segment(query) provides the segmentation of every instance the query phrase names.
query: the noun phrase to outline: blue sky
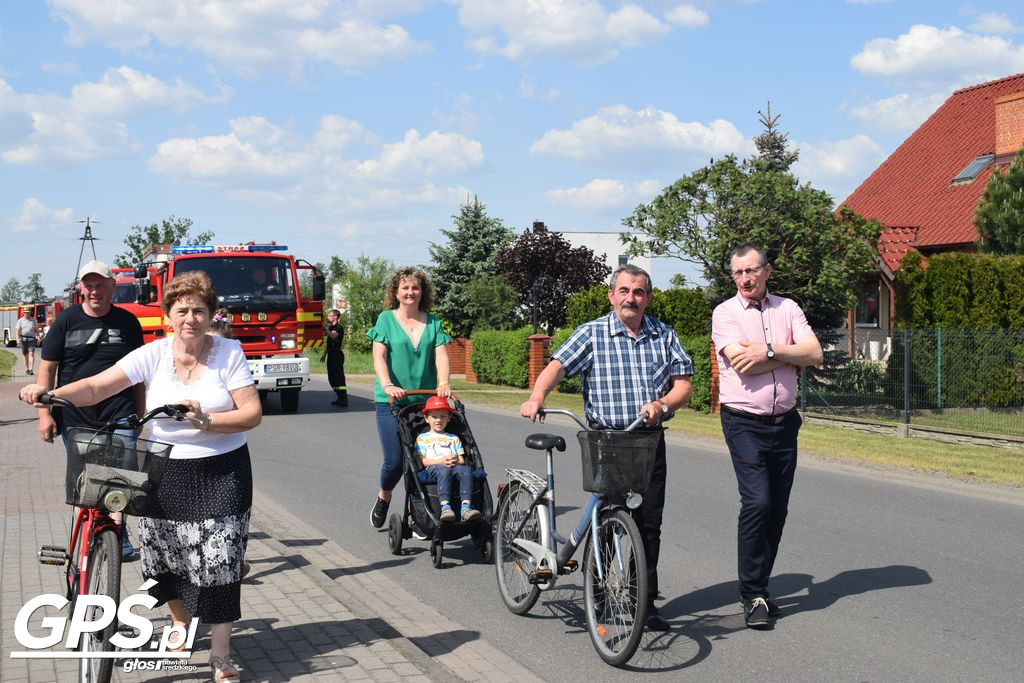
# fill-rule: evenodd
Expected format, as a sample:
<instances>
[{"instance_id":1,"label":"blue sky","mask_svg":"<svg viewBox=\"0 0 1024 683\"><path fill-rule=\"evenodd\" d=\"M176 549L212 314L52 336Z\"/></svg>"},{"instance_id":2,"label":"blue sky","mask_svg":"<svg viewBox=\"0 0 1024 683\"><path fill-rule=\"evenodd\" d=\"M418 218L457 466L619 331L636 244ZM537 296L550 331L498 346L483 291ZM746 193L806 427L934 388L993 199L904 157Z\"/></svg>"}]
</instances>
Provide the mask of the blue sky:
<instances>
[{"instance_id":1,"label":"blue sky","mask_svg":"<svg viewBox=\"0 0 1024 683\"><path fill-rule=\"evenodd\" d=\"M676 1L672 0L121 0L22 0L0 4L0 281L42 271L47 291L55 294L73 277L85 217L93 218L99 258L113 259L131 225L158 222L173 213L215 233L217 243L276 240L307 261L382 255L400 264L429 262L428 248L468 196L476 194L492 214L519 231L540 219L556 230L617 231L621 219L677 178L727 153L748 154L760 129L756 113L769 102L802 155L795 169L800 178L842 200L955 89L1024 71L1024 10L1019 2L964 3L941 0ZM679 260L659 260L654 267L655 285L665 286L673 272L694 273Z\"/></svg>"}]
</instances>

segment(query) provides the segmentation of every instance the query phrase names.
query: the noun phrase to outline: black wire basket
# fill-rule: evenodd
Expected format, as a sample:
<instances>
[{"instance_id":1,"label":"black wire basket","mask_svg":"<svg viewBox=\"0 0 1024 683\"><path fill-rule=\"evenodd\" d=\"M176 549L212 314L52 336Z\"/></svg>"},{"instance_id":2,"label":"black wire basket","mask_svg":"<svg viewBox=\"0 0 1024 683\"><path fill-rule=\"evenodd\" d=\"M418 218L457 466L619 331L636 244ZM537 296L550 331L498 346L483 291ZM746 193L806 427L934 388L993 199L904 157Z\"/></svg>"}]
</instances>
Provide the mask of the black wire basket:
<instances>
[{"instance_id":1,"label":"black wire basket","mask_svg":"<svg viewBox=\"0 0 1024 683\"><path fill-rule=\"evenodd\" d=\"M164 474L172 445L88 428L68 428L67 435L68 474L66 478L66 504L82 507L96 507L111 511L123 510L131 515L144 516Z\"/></svg>"},{"instance_id":2,"label":"black wire basket","mask_svg":"<svg viewBox=\"0 0 1024 683\"><path fill-rule=\"evenodd\" d=\"M625 431L598 430L577 432L582 454L582 481L584 490L599 493L645 492L650 482L656 451L662 434L661 430Z\"/></svg>"}]
</instances>

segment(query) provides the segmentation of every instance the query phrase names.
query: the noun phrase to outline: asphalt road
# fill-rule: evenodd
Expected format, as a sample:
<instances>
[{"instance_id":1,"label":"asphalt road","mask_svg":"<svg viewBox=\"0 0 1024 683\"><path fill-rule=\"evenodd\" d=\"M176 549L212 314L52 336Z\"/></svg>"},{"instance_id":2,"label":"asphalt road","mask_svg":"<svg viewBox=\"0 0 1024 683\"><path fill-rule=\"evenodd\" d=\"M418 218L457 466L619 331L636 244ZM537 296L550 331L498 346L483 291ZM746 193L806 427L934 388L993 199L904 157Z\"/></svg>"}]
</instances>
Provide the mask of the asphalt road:
<instances>
[{"instance_id":1,"label":"asphalt road","mask_svg":"<svg viewBox=\"0 0 1024 683\"><path fill-rule=\"evenodd\" d=\"M804 456L798 471L787 527L771 587L785 614L772 632L744 629L735 580L735 522L739 502L728 456L721 446L674 437L668 442L669 476L661 565L662 613L674 624L672 633L646 636L629 669L666 680L687 676L716 682L742 679L810 681L941 680L1020 681L1024 654L1024 495L1002 494L1000 489L952 484L943 480L837 465ZM582 593L575 575L563 578L526 617L511 615L498 597L492 566L484 565L469 539L446 545L444 567L433 569L425 542L409 540L401 557L389 553L386 532L372 529L367 518L378 486L380 456L369 390L355 389L348 411L335 409L325 383L317 382L303 394L299 414L281 415L272 396L262 425L251 437L256 486L375 568L383 568L402 585L549 680L623 681L623 672L604 666L593 650L582 624ZM534 431L560 433L574 446L575 430L559 417L540 427L503 411L474 407L469 399L468 420L483 451L492 491L510 465L543 472L543 454L522 447L525 436ZM577 519L581 502L579 455L570 448L556 465L560 529L565 532Z\"/></svg>"}]
</instances>

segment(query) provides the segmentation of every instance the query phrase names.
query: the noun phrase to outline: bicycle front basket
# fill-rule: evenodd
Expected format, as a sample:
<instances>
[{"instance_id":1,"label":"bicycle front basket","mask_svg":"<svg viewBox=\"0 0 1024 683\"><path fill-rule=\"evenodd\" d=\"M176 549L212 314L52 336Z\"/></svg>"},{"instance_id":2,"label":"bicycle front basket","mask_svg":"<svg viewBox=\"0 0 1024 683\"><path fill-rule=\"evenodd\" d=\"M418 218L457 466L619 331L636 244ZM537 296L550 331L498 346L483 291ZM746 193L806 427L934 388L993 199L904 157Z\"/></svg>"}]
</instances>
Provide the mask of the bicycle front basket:
<instances>
[{"instance_id":1,"label":"bicycle front basket","mask_svg":"<svg viewBox=\"0 0 1024 683\"><path fill-rule=\"evenodd\" d=\"M162 478L172 445L85 428L69 428L67 435L68 472L66 480L66 504L84 507L103 507L103 499L112 491L120 491L127 498L126 513L137 516L144 516Z\"/></svg>"},{"instance_id":2,"label":"bicycle front basket","mask_svg":"<svg viewBox=\"0 0 1024 683\"><path fill-rule=\"evenodd\" d=\"M625 431L599 430L577 432L582 454L583 489L590 492L609 493L644 492L650 482L656 451L662 434L662 430Z\"/></svg>"}]
</instances>

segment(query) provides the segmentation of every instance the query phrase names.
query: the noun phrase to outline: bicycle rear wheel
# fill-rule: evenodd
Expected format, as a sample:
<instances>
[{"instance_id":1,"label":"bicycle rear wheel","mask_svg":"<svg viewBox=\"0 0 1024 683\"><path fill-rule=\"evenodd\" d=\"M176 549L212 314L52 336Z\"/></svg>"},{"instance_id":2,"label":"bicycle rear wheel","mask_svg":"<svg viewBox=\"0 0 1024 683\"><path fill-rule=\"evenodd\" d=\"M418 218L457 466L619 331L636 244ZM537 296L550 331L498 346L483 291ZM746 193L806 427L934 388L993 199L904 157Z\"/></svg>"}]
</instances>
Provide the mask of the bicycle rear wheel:
<instances>
[{"instance_id":1,"label":"bicycle rear wheel","mask_svg":"<svg viewBox=\"0 0 1024 683\"><path fill-rule=\"evenodd\" d=\"M635 653L643 633L647 612L647 569L643 541L635 521L625 510L617 509L600 515L597 544L600 552L600 574L592 536L588 536L584 557L584 604L588 630L593 644L599 655L606 663L616 666L624 665Z\"/></svg>"},{"instance_id":2,"label":"bicycle rear wheel","mask_svg":"<svg viewBox=\"0 0 1024 683\"><path fill-rule=\"evenodd\" d=\"M540 522L536 508L530 509L533 497L529 489L516 480L509 485L498 512L493 545L497 580L500 595L509 610L516 614L523 615L531 609L539 597L540 587L529 582L529 575L536 569L532 560L520 550L512 546L512 542L516 537L540 543ZM515 536L515 530L524 519L528 519L519 534Z\"/></svg>"},{"instance_id":3,"label":"bicycle rear wheel","mask_svg":"<svg viewBox=\"0 0 1024 683\"><path fill-rule=\"evenodd\" d=\"M111 598L115 605L119 604L121 569L120 541L115 531L111 528L106 528L93 537L89 553L89 579L88 594L105 595ZM114 660L110 658L82 658L80 669L80 682L85 683L109 683ZM82 638L81 649L84 654L112 652L114 647L110 640L117 631L117 621L115 617L108 626L100 631L85 633ZM101 608L90 606L85 613L86 621L92 621L98 618Z\"/></svg>"}]
</instances>

